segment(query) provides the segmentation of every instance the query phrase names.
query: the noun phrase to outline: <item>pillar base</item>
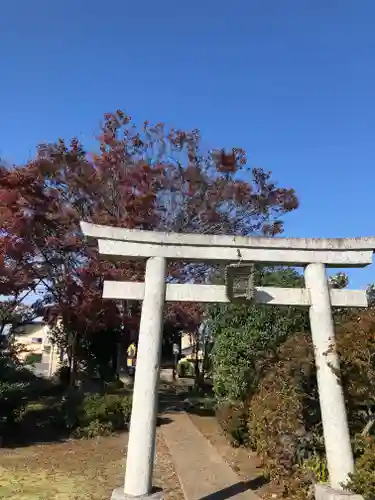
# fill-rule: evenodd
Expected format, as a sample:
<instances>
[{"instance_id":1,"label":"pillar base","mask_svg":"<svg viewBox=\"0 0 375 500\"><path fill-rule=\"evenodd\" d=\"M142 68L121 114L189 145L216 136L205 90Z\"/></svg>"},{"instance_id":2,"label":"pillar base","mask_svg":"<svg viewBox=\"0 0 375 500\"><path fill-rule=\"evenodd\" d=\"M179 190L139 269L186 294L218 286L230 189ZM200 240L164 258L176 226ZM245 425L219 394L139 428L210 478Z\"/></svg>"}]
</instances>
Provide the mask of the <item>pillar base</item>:
<instances>
[{"instance_id":1,"label":"pillar base","mask_svg":"<svg viewBox=\"0 0 375 500\"><path fill-rule=\"evenodd\" d=\"M119 488L116 488L112 493L111 500L163 500L164 495L162 490L161 489L157 489L155 488L150 494L138 496L134 496L126 494L125 494L123 486ZM347 499L350 500L352 499Z\"/></svg>"},{"instance_id":2,"label":"pillar base","mask_svg":"<svg viewBox=\"0 0 375 500\"><path fill-rule=\"evenodd\" d=\"M363 500L363 495L355 494L349 491L344 491L336 490L332 488L328 485L320 483L315 485L315 500Z\"/></svg>"}]
</instances>

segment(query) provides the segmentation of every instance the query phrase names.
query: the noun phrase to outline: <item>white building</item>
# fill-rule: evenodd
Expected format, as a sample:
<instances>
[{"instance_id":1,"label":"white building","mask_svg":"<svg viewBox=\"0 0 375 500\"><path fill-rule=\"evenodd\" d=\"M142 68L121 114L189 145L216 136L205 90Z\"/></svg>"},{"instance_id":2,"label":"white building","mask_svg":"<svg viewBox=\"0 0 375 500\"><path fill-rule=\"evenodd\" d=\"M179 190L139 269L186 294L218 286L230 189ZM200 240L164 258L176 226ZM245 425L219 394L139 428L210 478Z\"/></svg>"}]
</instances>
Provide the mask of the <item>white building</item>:
<instances>
[{"instance_id":1,"label":"white building","mask_svg":"<svg viewBox=\"0 0 375 500\"><path fill-rule=\"evenodd\" d=\"M38 375L49 377L53 376L62 364L63 358L63 351L55 344L51 341L51 330L49 325L42 321L32 321L17 329L13 335L15 343L19 348L19 352L18 356L21 362L28 366Z\"/></svg>"}]
</instances>

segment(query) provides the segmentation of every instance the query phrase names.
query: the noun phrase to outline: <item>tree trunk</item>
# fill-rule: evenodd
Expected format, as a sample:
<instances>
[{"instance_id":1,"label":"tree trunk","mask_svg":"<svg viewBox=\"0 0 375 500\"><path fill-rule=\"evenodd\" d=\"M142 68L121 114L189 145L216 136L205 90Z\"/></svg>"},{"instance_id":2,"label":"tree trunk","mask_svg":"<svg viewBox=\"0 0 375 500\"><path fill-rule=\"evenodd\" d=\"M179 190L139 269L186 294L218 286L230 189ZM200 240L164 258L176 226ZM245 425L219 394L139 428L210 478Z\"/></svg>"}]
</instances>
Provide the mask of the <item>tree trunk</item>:
<instances>
[{"instance_id":1,"label":"tree trunk","mask_svg":"<svg viewBox=\"0 0 375 500\"><path fill-rule=\"evenodd\" d=\"M71 346L69 341L69 347L67 348L68 364L68 387L71 387L72 373L72 351Z\"/></svg>"},{"instance_id":2,"label":"tree trunk","mask_svg":"<svg viewBox=\"0 0 375 500\"><path fill-rule=\"evenodd\" d=\"M201 384L201 373L199 365L199 334L195 333L195 344L194 348L195 354L195 386L200 388Z\"/></svg>"},{"instance_id":3,"label":"tree trunk","mask_svg":"<svg viewBox=\"0 0 375 500\"><path fill-rule=\"evenodd\" d=\"M76 378L77 365L76 360L76 343L77 339L75 334L69 333L69 342L68 355L69 377L69 387L71 388L75 386Z\"/></svg>"}]
</instances>

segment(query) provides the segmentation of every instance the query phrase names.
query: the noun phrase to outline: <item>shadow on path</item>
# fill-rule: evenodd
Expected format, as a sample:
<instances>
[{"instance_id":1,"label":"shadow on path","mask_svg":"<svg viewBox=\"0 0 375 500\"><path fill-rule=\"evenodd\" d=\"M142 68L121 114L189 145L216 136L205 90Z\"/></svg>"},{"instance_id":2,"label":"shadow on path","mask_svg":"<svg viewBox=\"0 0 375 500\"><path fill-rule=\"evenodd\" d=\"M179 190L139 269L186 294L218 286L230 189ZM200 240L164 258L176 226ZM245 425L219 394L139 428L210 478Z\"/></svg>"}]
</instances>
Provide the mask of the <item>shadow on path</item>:
<instances>
[{"instance_id":1,"label":"shadow on path","mask_svg":"<svg viewBox=\"0 0 375 500\"><path fill-rule=\"evenodd\" d=\"M226 500L231 498L235 496L250 490L256 490L268 482L265 479L260 477L249 481L242 481L213 493L200 498L199 500Z\"/></svg>"}]
</instances>

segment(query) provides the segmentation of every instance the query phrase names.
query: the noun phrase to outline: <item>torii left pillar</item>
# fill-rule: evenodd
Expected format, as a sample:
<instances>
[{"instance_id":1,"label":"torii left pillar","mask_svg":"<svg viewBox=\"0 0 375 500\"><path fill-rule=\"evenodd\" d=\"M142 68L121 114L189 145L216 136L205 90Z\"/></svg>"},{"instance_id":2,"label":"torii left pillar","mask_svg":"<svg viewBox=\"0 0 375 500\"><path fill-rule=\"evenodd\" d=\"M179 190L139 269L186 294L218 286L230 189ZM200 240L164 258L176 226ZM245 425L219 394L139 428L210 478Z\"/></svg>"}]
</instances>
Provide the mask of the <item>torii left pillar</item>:
<instances>
[{"instance_id":1,"label":"torii left pillar","mask_svg":"<svg viewBox=\"0 0 375 500\"><path fill-rule=\"evenodd\" d=\"M161 257L153 257L146 260L145 287L139 334L136 369L128 446L124 487L114 490L111 500L123 500L135 497L162 497L162 492L152 492L152 478L155 449L157 408L163 325L163 315L165 296L166 259Z\"/></svg>"}]
</instances>

